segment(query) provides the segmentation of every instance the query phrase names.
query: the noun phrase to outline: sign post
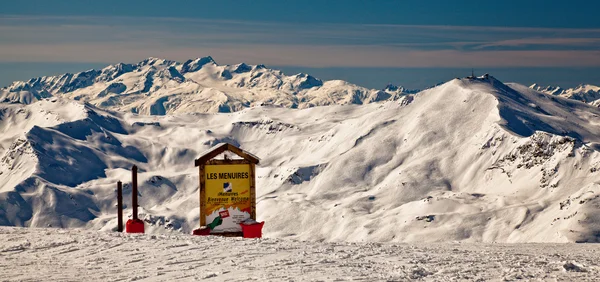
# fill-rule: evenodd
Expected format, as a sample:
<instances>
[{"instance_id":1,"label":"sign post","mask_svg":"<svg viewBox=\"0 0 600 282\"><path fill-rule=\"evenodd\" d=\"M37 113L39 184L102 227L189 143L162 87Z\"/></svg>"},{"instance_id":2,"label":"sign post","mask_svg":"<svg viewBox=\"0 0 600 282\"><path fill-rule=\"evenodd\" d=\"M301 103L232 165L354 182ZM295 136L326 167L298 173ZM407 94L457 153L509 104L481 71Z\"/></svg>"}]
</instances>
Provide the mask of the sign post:
<instances>
[{"instance_id":1,"label":"sign post","mask_svg":"<svg viewBox=\"0 0 600 282\"><path fill-rule=\"evenodd\" d=\"M123 229L123 213L122 209L123 205L122 200L123 200L122 193L122 182L118 180L117 185L117 231L122 233Z\"/></svg>"},{"instance_id":2,"label":"sign post","mask_svg":"<svg viewBox=\"0 0 600 282\"><path fill-rule=\"evenodd\" d=\"M206 226L208 230L199 233L227 236L242 236L242 228L239 224L248 219L256 220L255 165L259 162L258 158L247 152L230 144L223 143L215 146L203 154L195 161L195 165L199 167L200 189L200 226ZM242 158L240 159L213 159L228 150Z\"/></svg>"},{"instance_id":3,"label":"sign post","mask_svg":"<svg viewBox=\"0 0 600 282\"><path fill-rule=\"evenodd\" d=\"M138 199L137 201L138 193L138 186L137 177L138 169L136 165L133 165L132 170L132 208L133 218L128 220L125 227L127 233L144 233L144 222L138 218Z\"/></svg>"}]
</instances>

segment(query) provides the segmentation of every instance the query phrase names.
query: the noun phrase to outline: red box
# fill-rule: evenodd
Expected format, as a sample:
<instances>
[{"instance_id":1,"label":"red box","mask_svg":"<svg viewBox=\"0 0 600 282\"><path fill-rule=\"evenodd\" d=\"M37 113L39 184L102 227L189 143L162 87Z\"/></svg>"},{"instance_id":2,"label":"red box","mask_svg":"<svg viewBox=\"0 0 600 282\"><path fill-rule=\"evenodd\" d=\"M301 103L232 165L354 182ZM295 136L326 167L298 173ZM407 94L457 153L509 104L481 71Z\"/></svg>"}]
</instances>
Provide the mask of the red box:
<instances>
[{"instance_id":1,"label":"red box","mask_svg":"<svg viewBox=\"0 0 600 282\"><path fill-rule=\"evenodd\" d=\"M264 222L265 221L254 224L246 225L247 224L240 223L241 228L242 226L243 238L262 238L262 230L264 223Z\"/></svg>"},{"instance_id":2,"label":"red box","mask_svg":"<svg viewBox=\"0 0 600 282\"><path fill-rule=\"evenodd\" d=\"M138 219L129 219L126 223L126 229L125 227L126 233L144 233L144 223L142 220Z\"/></svg>"}]
</instances>

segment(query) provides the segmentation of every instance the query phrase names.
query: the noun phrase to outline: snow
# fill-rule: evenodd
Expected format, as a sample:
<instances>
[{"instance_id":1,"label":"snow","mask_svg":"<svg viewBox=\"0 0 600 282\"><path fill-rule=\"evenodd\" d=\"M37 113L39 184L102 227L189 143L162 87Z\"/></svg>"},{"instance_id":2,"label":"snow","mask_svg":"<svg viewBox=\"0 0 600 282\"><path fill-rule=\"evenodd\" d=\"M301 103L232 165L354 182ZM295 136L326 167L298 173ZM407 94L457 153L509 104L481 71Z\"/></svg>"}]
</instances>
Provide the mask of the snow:
<instances>
[{"instance_id":1,"label":"snow","mask_svg":"<svg viewBox=\"0 0 600 282\"><path fill-rule=\"evenodd\" d=\"M424 244L323 242L268 238L258 239L227 238L210 236L130 234L111 232L97 232L77 229L12 228L0 226L0 280L15 281L46 280L57 281L72 281L81 280L82 275L89 281L113 281L117 280L136 281L246 281L250 280L269 281L345 281L349 280L388 281L420 280L431 281L509 281L520 279L539 281L595 281L600 273L598 261L600 246L593 244L491 244L438 243Z\"/></svg>"},{"instance_id":2,"label":"snow","mask_svg":"<svg viewBox=\"0 0 600 282\"><path fill-rule=\"evenodd\" d=\"M371 90L342 81L322 81L307 74L287 76L280 71L244 64L220 66L208 57L182 63L152 57L134 65L120 64L100 70L17 82L2 91L5 103L0 103L0 225L75 228L107 231L116 230L116 182L124 181L125 216L131 216L131 166L138 165L140 216L145 222L148 234L188 234L199 226L198 171L193 162L212 147L228 142L261 159L256 171L258 221L265 221L264 237L331 242L600 242L600 154L600 109L578 101L544 93L518 84L504 83L489 75L456 79L412 95L398 87L388 86L385 91ZM28 92L17 99L10 95Z\"/></svg>"},{"instance_id":3,"label":"snow","mask_svg":"<svg viewBox=\"0 0 600 282\"><path fill-rule=\"evenodd\" d=\"M582 84L574 88L564 89L558 86L550 86L544 87L536 84L532 84L529 88L548 94L555 95L567 98L581 101L596 106L600 105L600 87L592 85L586 84Z\"/></svg>"},{"instance_id":4,"label":"snow","mask_svg":"<svg viewBox=\"0 0 600 282\"><path fill-rule=\"evenodd\" d=\"M135 163L139 168L140 218L146 221L146 232L154 234L189 233L199 226L198 171L193 162L212 146L227 142L261 158L256 172L258 221L265 221L265 237L336 242L596 242L600 240L599 186L600 110L580 102L544 94L521 85L503 83L488 75L487 77L456 79L414 95L410 103L397 100L359 105L340 98L331 98L334 105L297 109L269 106L257 106L230 113L203 113L151 116L109 111L76 101L55 97L30 104L0 104L2 136L0 147L0 199L0 224L14 226L80 228L108 231L116 229L116 181L124 181L125 214L131 217L131 178L129 170ZM347 82L325 82L322 87L347 87ZM150 66L173 64L163 60L148 60ZM207 62L202 69L218 66Z\"/></svg>"},{"instance_id":5,"label":"snow","mask_svg":"<svg viewBox=\"0 0 600 282\"><path fill-rule=\"evenodd\" d=\"M0 280L79 280L83 272L89 280L266 280L489 280L594 280L598 273L598 246L571 242L600 242L600 110L583 97L592 97L597 88L586 84L571 91L504 83L491 76L458 78L416 94L391 84L383 90L370 90L341 80L322 81L307 74L287 76L280 71L244 64L220 66L209 56L181 63L152 57L135 65L119 64L103 69L16 82L0 91L0 187L0 226L0 237ZM200 237L188 235L199 226L198 169L193 162L210 150L228 142L260 160L256 167L257 222L265 222L262 239ZM131 166L139 167L139 216L145 223L146 235L116 233L116 182L123 181L125 216L131 218Z\"/></svg>"},{"instance_id":6,"label":"snow","mask_svg":"<svg viewBox=\"0 0 600 282\"><path fill-rule=\"evenodd\" d=\"M307 74L299 74L288 76L277 70L269 69L261 65L219 65L210 57L204 57L182 63L158 58L149 58L136 64L122 64L112 65L100 70L91 70L75 74L67 74L59 76L34 78L26 82L15 82L7 88L0 89L0 101L29 104L53 96L83 101L105 109L123 112L130 112L151 115L160 115L205 112L232 112L258 105L272 105L293 108L304 108L324 105L347 104L359 104L390 100L404 99L415 93L397 91L391 94L378 90L369 89L342 81L324 81Z\"/></svg>"}]
</instances>

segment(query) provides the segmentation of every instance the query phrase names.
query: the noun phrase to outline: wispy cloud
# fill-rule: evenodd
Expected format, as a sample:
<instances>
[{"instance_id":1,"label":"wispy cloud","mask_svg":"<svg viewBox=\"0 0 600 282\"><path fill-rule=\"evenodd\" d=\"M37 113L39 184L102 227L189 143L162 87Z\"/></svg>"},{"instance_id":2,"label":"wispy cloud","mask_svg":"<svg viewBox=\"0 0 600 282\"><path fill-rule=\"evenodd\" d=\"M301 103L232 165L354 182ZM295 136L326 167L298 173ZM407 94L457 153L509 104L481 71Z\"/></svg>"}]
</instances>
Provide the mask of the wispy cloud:
<instances>
[{"instance_id":1,"label":"wispy cloud","mask_svg":"<svg viewBox=\"0 0 600 282\"><path fill-rule=\"evenodd\" d=\"M565 29L441 26L373 25L343 24L295 24L256 22L223 21L171 18L79 17L1 17L0 22L0 62L133 62L152 56L180 60L209 55L213 56L218 62L227 64L240 62L317 67L510 67L553 66L600 66L600 29Z\"/></svg>"},{"instance_id":2,"label":"wispy cloud","mask_svg":"<svg viewBox=\"0 0 600 282\"><path fill-rule=\"evenodd\" d=\"M516 39L502 40L491 42L480 43L475 49L483 49L491 47L513 47L536 46L562 47L566 46L571 47L588 47L597 49L598 46L600 46L600 38L575 38L577 37L570 38L561 37L557 38L526 38Z\"/></svg>"}]
</instances>

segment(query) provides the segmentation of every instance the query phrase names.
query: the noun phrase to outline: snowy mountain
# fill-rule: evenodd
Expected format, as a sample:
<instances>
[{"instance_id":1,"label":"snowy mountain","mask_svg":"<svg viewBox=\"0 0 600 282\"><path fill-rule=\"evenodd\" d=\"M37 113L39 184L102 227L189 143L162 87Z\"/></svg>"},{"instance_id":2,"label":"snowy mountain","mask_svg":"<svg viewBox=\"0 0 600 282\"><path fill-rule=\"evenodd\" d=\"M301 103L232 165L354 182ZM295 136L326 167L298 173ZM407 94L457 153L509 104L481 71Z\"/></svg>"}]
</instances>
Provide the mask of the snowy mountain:
<instances>
[{"instance_id":1,"label":"snowy mountain","mask_svg":"<svg viewBox=\"0 0 600 282\"><path fill-rule=\"evenodd\" d=\"M600 110L580 102L545 94L518 84L505 84L492 77L455 79L410 97L411 101L378 98L381 92L359 92L362 88L338 81L323 83L307 75L288 76L257 66L218 66L205 58L180 64L162 60L146 61L131 67L140 70L117 74L130 69L126 65L91 73L73 85L73 79L45 78L39 82L15 83L9 89L22 87L26 103L0 103L0 221L0 225L43 227L82 227L99 230L113 230L116 226L116 181L124 181L125 204L131 203L130 168L135 163L140 169L140 211L150 233L189 232L198 226L198 172L193 160L202 152L219 142L229 142L261 157L257 171L257 196L258 220L265 220L265 236L306 240L355 241L600 242L600 128ZM216 111L225 106L237 111L234 101L240 102L240 110L232 113L182 113L200 108L207 112ZM116 82L124 84L121 90L107 91L105 96L89 93ZM324 94L354 86L360 94L328 96ZM245 108L266 99L282 107L260 106ZM216 81L233 91L217 95ZM131 111L145 113L180 113L166 116L140 115ZM141 77L152 77L147 84L130 84ZM204 88L194 81L213 81L212 86ZM86 101L125 113L103 109L81 102ZM186 97L186 103L175 103L171 97ZM242 99L251 93L261 98L251 101ZM352 103L377 100L386 102L357 105ZM262 73L259 80L249 79L254 71ZM200 101L209 97L214 100L210 107ZM232 78L218 78L226 69ZM100 77L117 77L105 82L96 81ZM179 96L171 96L173 89L180 89ZM310 107L334 102L334 106ZM295 100L299 109L291 109Z\"/></svg>"},{"instance_id":2,"label":"snowy mountain","mask_svg":"<svg viewBox=\"0 0 600 282\"><path fill-rule=\"evenodd\" d=\"M417 93L421 91L422 90L407 89L401 86L397 86L390 83L383 89L381 90L389 94L396 95L416 94Z\"/></svg>"},{"instance_id":3,"label":"snowy mountain","mask_svg":"<svg viewBox=\"0 0 600 282\"><path fill-rule=\"evenodd\" d=\"M592 85L587 84L583 84L578 86L574 88L564 89L558 86L550 86L544 87L534 84L529 87L541 92L549 94L563 97L581 101L596 106L600 106L600 87Z\"/></svg>"},{"instance_id":4,"label":"snowy mountain","mask_svg":"<svg viewBox=\"0 0 600 282\"><path fill-rule=\"evenodd\" d=\"M269 69L262 65L248 65L243 63L236 65L218 65L210 56L181 63L162 59L150 58L136 64L122 64L112 65L100 70L91 70L74 74L35 78L25 82L16 82L0 90L0 101L29 104L44 98L53 97L60 97L82 101L109 110L154 115L176 114L200 112L232 112L258 105L271 105L292 108L306 108L316 106L340 104L359 104L390 100L405 99L408 93L373 90L338 80L324 82L312 76L303 73L287 76L278 70Z\"/></svg>"}]
</instances>

